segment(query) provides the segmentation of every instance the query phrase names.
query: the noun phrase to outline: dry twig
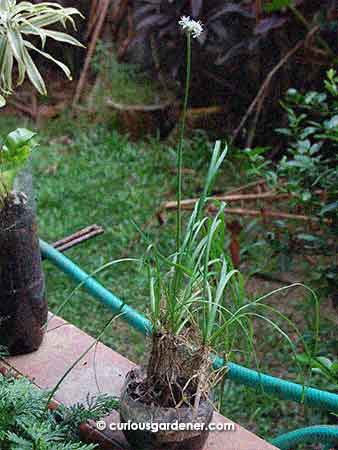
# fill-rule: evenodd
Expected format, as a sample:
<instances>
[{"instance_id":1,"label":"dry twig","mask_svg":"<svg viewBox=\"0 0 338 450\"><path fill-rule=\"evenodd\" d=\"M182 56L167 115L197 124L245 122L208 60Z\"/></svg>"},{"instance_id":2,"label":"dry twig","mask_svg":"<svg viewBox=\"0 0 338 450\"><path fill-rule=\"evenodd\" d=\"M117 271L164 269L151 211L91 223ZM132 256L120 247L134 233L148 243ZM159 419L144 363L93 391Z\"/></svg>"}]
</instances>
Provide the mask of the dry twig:
<instances>
[{"instance_id":1,"label":"dry twig","mask_svg":"<svg viewBox=\"0 0 338 450\"><path fill-rule=\"evenodd\" d=\"M117 59L118 61L122 61L129 47L131 42L135 35L135 33L133 23L133 13L132 8L128 6L127 11L128 31L127 36L122 43L119 48L117 54Z\"/></svg>"},{"instance_id":2,"label":"dry twig","mask_svg":"<svg viewBox=\"0 0 338 450\"><path fill-rule=\"evenodd\" d=\"M300 214L296 214L265 210L256 210L241 208L225 208L224 212L228 214L233 214L238 215L259 217L260 216L270 217L289 220L295 220L307 222L311 223L312 222L319 222L319 218ZM220 210L213 205L210 205L208 209L210 213L211 212L215 212ZM326 223L331 223L329 219L322 220Z\"/></svg>"},{"instance_id":3,"label":"dry twig","mask_svg":"<svg viewBox=\"0 0 338 450\"><path fill-rule=\"evenodd\" d=\"M91 34L96 23L100 12L100 5L99 0L92 0L91 3L91 8L90 10L88 23L87 30L85 35L85 39L87 40Z\"/></svg>"},{"instance_id":4,"label":"dry twig","mask_svg":"<svg viewBox=\"0 0 338 450\"><path fill-rule=\"evenodd\" d=\"M217 195L209 198L209 201L223 201L227 202L242 201L247 201L268 200L280 200L289 198L291 194L277 194L273 192L263 192L265 193L251 194ZM182 200L181 205L183 209L192 209L199 199L194 198ZM163 205L163 209L169 210L177 208L177 201L168 201Z\"/></svg>"},{"instance_id":5,"label":"dry twig","mask_svg":"<svg viewBox=\"0 0 338 450\"><path fill-rule=\"evenodd\" d=\"M119 0L121 1L115 4L115 8L113 10L113 41L117 39L120 27L127 16L128 12L129 0Z\"/></svg>"},{"instance_id":6,"label":"dry twig","mask_svg":"<svg viewBox=\"0 0 338 450\"><path fill-rule=\"evenodd\" d=\"M226 195L230 195L247 190L250 188L258 188L266 186L266 180L262 178L256 181L250 182L246 184L230 190L230 191L225 194Z\"/></svg>"},{"instance_id":7,"label":"dry twig","mask_svg":"<svg viewBox=\"0 0 338 450\"><path fill-rule=\"evenodd\" d=\"M78 83L73 101L73 107L77 104L81 96L85 83L87 77L87 73L89 69L91 60L93 56L97 43L99 37L104 23L107 15L110 3L110 0L102 0L100 14L96 24L88 50L81 76Z\"/></svg>"},{"instance_id":8,"label":"dry twig","mask_svg":"<svg viewBox=\"0 0 338 450\"><path fill-rule=\"evenodd\" d=\"M236 139L241 130L247 121L249 117L259 103L261 98L264 94L274 76L287 61L304 45L304 40L297 42L296 46L291 49L279 62L270 72L267 76L259 90L255 98L249 107L236 130L235 130L231 140L232 144Z\"/></svg>"}]
</instances>

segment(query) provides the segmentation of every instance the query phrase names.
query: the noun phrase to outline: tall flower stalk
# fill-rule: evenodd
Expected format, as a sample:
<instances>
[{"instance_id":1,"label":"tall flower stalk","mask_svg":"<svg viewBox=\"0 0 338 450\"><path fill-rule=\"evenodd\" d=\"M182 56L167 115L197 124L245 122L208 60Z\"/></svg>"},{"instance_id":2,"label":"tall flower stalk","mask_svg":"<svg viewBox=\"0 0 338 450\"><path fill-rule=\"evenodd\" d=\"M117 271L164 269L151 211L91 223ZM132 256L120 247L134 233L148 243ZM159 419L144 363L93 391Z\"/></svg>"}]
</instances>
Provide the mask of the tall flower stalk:
<instances>
[{"instance_id":1,"label":"tall flower stalk","mask_svg":"<svg viewBox=\"0 0 338 450\"><path fill-rule=\"evenodd\" d=\"M203 31L203 27L200 21L195 21L186 16L184 16L180 19L179 24L185 33L187 41L186 60L187 60L186 67L186 74L184 98L179 141L177 152L176 165L177 176L176 177L176 193L177 199L176 222L176 253L178 266L181 261L182 227L182 209L181 205L182 199L182 179L183 157L183 151L186 122L191 76L191 38L198 38ZM176 295L179 278L179 273L177 269L175 272L174 289L174 295Z\"/></svg>"},{"instance_id":2,"label":"tall flower stalk","mask_svg":"<svg viewBox=\"0 0 338 450\"><path fill-rule=\"evenodd\" d=\"M180 251L182 231L182 212L181 208L182 194L182 176L183 154L184 137L185 133L187 110L189 94L191 73L191 35L188 31L186 34L187 40L187 56L186 74L185 91L183 107L182 120L180 132L180 137L177 154L177 183L176 187L177 195L177 205L176 228L176 250L178 257L178 262L180 259Z\"/></svg>"},{"instance_id":3,"label":"tall flower stalk","mask_svg":"<svg viewBox=\"0 0 338 450\"><path fill-rule=\"evenodd\" d=\"M191 72L191 38L198 38L203 31L203 27L200 21L191 20L190 17L183 16L178 23L186 34L187 42L187 52L186 57L187 61L186 68L186 73L185 90L183 108L180 136L177 154L177 182L176 186L177 194L177 206L176 229L176 249L178 260L180 262L180 251L182 231L182 211L181 207L182 195L182 176L183 154L184 137L185 133L187 111L189 95Z\"/></svg>"}]
</instances>

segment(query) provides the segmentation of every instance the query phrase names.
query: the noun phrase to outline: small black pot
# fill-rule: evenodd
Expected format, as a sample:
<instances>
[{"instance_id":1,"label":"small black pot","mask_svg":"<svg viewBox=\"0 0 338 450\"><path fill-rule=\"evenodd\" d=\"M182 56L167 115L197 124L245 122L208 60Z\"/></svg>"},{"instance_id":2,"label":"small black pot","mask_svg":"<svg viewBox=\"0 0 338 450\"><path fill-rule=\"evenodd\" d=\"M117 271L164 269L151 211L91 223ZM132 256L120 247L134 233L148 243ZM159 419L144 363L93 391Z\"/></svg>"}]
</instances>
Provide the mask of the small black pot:
<instances>
[{"instance_id":1,"label":"small black pot","mask_svg":"<svg viewBox=\"0 0 338 450\"><path fill-rule=\"evenodd\" d=\"M210 423L213 416L213 407L211 402L207 400L201 401L197 414L194 417L194 411L192 407L171 408L161 408L154 406L147 405L138 400L133 399L133 386L135 382L144 380L144 375L142 369L134 369L127 374L125 383L120 400L120 413L121 423L140 424L155 424L155 426L162 424L176 424L176 430L162 430L155 432L148 430L125 430L124 433L133 450L202 450L207 439L209 433L206 429L202 430L179 430L179 424L190 424L194 423L203 424L205 429Z\"/></svg>"},{"instance_id":2,"label":"small black pot","mask_svg":"<svg viewBox=\"0 0 338 450\"><path fill-rule=\"evenodd\" d=\"M38 349L42 341L44 332L43 327L47 320L48 310L45 293L40 251L34 210L24 200L14 197L12 201L0 211L0 345L5 347L9 353L13 355L29 353Z\"/></svg>"}]
</instances>

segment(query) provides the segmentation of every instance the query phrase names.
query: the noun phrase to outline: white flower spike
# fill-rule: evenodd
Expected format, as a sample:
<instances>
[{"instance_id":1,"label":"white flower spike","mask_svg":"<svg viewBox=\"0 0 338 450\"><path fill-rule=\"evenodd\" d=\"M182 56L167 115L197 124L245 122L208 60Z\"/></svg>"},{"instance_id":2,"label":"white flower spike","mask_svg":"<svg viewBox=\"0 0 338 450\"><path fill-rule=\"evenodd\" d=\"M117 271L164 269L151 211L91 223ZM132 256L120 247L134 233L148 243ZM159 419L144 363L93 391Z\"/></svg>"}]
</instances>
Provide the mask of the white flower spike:
<instances>
[{"instance_id":1,"label":"white flower spike","mask_svg":"<svg viewBox=\"0 0 338 450\"><path fill-rule=\"evenodd\" d=\"M202 21L196 21L192 19L188 16L182 16L179 22L178 22L180 26L181 26L183 30L192 35L193 38L198 38L201 34L203 31L203 26L201 22Z\"/></svg>"}]
</instances>

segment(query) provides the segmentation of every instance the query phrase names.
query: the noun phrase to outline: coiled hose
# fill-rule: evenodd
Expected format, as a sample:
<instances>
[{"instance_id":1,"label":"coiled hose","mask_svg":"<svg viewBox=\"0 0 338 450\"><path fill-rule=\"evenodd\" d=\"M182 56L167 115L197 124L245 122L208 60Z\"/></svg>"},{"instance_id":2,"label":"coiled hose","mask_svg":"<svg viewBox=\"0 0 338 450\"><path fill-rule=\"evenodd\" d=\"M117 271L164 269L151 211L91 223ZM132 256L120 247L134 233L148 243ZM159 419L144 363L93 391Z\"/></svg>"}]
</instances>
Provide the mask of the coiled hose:
<instances>
[{"instance_id":1,"label":"coiled hose","mask_svg":"<svg viewBox=\"0 0 338 450\"><path fill-rule=\"evenodd\" d=\"M330 449L332 445L338 444L338 426L321 425L323 426L313 426L305 428L298 429L288 433L282 435L270 441L272 445L273 445L282 450L288 450L293 448L297 445L301 443L318 443L327 444L327 449Z\"/></svg>"},{"instance_id":2,"label":"coiled hose","mask_svg":"<svg viewBox=\"0 0 338 450\"><path fill-rule=\"evenodd\" d=\"M321 390L303 386L298 384L280 379L230 362L227 364L229 369L228 376L232 381L236 382L275 396L285 400L290 400L299 403L303 403L309 406L324 409L333 412L338 413L338 395ZM221 367L225 364L222 359L217 357L214 362L215 367Z\"/></svg>"}]
</instances>

